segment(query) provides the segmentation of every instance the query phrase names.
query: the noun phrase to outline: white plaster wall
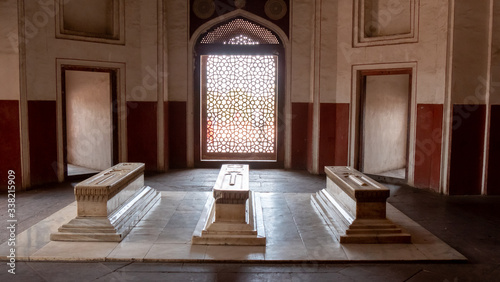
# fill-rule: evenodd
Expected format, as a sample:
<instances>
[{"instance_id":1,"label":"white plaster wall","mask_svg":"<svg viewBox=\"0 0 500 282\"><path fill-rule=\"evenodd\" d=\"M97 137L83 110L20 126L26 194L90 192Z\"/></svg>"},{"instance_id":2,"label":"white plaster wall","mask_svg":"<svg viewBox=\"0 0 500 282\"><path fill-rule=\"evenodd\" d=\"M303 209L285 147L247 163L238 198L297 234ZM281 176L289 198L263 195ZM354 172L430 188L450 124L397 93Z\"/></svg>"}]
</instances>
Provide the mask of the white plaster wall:
<instances>
[{"instance_id":1,"label":"white plaster wall","mask_svg":"<svg viewBox=\"0 0 500 282\"><path fill-rule=\"evenodd\" d=\"M66 71L66 122L67 144L67 159L68 163L98 170L104 170L112 166L112 124L111 107L110 74L103 72L73 71Z\"/></svg>"},{"instance_id":2,"label":"white plaster wall","mask_svg":"<svg viewBox=\"0 0 500 282\"><path fill-rule=\"evenodd\" d=\"M366 96L363 132L364 133L363 164L363 172L373 174L406 167L408 123L408 105L409 75L378 75L376 76L367 76L366 81Z\"/></svg>"},{"instance_id":3,"label":"white plaster wall","mask_svg":"<svg viewBox=\"0 0 500 282\"><path fill-rule=\"evenodd\" d=\"M20 100L19 71L18 29L17 6L17 0L7 0L3 1L0 1L0 86L0 100Z\"/></svg>"},{"instance_id":4,"label":"white plaster wall","mask_svg":"<svg viewBox=\"0 0 500 282\"><path fill-rule=\"evenodd\" d=\"M452 104L484 104L486 89L481 81L485 81L487 77L488 51L489 21L489 1L478 1L456 0L455 3L453 46L452 79L451 100Z\"/></svg>"},{"instance_id":5,"label":"white plaster wall","mask_svg":"<svg viewBox=\"0 0 500 282\"><path fill-rule=\"evenodd\" d=\"M496 105L500 105L500 2L494 0L493 13L493 22L492 37L491 60L491 79L490 96L490 100L491 104ZM486 87L486 85L483 86Z\"/></svg>"},{"instance_id":6,"label":"white plaster wall","mask_svg":"<svg viewBox=\"0 0 500 282\"><path fill-rule=\"evenodd\" d=\"M447 41L448 31L448 10L449 0L420 0L419 13L419 31L417 43L412 43L352 48L353 0L338 0L338 20L337 79L337 93L335 101L339 103L348 103L350 100L352 80L352 65L417 62L416 86L417 92L417 103L424 103L439 104L444 103L445 94L446 78Z\"/></svg>"},{"instance_id":7,"label":"white plaster wall","mask_svg":"<svg viewBox=\"0 0 500 282\"><path fill-rule=\"evenodd\" d=\"M336 90L337 82L337 15L337 1L321 1L321 32L320 71L320 103L335 103L337 94Z\"/></svg>"},{"instance_id":8,"label":"white plaster wall","mask_svg":"<svg viewBox=\"0 0 500 282\"><path fill-rule=\"evenodd\" d=\"M56 75L55 62L56 58L72 59L92 61L126 63L126 89L121 89L126 92L128 101L155 101L157 97L156 71L157 63L157 2L148 0L126 0L125 5L125 45L108 44L55 38L55 22L59 16L55 13L54 1L25 1L26 23L26 51L27 93L29 100L56 100Z\"/></svg>"},{"instance_id":9,"label":"white plaster wall","mask_svg":"<svg viewBox=\"0 0 500 282\"><path fill-rule=\"evenodd\" d=\"M397 1L391 0L365 0L365 34L369 37L410 33L411 29L410 10L410 0L401 0Z\"/></svg>"},{"instance_id":10,"label":"white plaster wall","mask_svg":"<svg viewBox=\"0 0 500 282\"><path fill-rule=\"evenodd\" d=\"M66 1L64 8L64 27L69 30L90 32L96 34L104 34L108 35L113 34L113 17L108 16L113 14L113 0L86 0L86 2ZM79 29L83 26L83 30ZM85 2L85 5L80 4Z\"/></svg>"},{"instance_id":11,"label":"white plaster wall","mask_svg":"<svg viewBox=\"0 0 500 282\"><path fill-rule=\"evenodd\" d=\"M291 14L291 31L290 35L291 45L291 96L291 102L311 102L313 89L314 75L313 69L314 63L314 51L315 17L315 1L305 0L293 0Z\"/></svg>"},{"instance_id":12,"label":"white plaster wall","mask_svg":"<svg viewBox=\"0 0 500 282\"><path fill-rule=\"evenodd\" d=\"M188 1L182 0L171 0L166 3L167 44L168 64L168 101L187 101L188 89L188 59L188 46L189 42L188 17Z\"/></svg>"}]
</instances>

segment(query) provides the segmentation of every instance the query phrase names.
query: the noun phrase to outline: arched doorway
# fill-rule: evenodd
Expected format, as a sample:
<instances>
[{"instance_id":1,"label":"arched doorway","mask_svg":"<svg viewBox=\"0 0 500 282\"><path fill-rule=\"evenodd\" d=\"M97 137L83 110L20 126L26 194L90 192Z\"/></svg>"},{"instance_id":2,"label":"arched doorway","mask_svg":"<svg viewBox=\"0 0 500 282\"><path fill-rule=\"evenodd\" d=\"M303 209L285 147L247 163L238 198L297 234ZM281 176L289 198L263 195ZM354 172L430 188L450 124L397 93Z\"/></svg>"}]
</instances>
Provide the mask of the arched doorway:
<instances>
[{"instance_id":1,"label":"arched doorway","mask_svg":"<svg viewBox=\"0 0 500 282\"><path fill-rule=\"evenodd\" d=\"M251 162L258 166L273 167L283 167L284 149L284 125L282 119L284 107L284 67L285 58L283 46L278 36L270 30L243 17L236 17L214 26L199 37L195 46L194 95L195 138L194 151L196 166L209 166L218 165L221 161L228 162Z\"/></svg>"}]
</instances>

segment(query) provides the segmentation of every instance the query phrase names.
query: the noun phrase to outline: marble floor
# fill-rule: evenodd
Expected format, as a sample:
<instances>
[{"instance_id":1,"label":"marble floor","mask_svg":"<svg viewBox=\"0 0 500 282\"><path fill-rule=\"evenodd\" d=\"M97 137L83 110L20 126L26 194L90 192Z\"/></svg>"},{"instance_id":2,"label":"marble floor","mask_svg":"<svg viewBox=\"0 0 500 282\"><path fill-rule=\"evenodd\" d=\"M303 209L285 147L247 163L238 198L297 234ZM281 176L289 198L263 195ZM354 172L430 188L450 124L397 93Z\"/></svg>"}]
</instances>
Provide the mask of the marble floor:
<instances>
[{"instance_id":1,"label":"marble floor","mask_svg":"<svg viewBox=\"0 0 500 282\"><path fill-rule=\"evenodd\" d=\"M72 189L75 183L66 183L36 189L18 194L18 257L16 277L8 274L6 263L0 264L0 281L67 281L72 279L107 281L182 281L434 281L496 281L500 273L499 224L498 216L500 197L448 197L410 187L390 185L391 195L387 216L414 235L412 245L340 245L333 237L328 227L310 203L310 194L324 188L324 177L311 175L306 172L277 170L251 170L251 189L256 191L262 202L268 244L262 247L192 246L189 241L206 199L217 175L217 170L206 169L201 170L180 170L146 177L146 183L162 192L162 199L121 243L72 243L47 241L50 231L75 216L75 207ZM5 256L5 244L0 247L0 255ZM6 232L1 232L0 240L6 241ZM6 208L3 200L0 204L2 210Z\"/></svg>"},{"instance_id":2,"label":"marble floor","mask_svg":"<svg viewBox=\"0 0 500 282\"><path fill-rule=\"evenodd\" d=\"M390 261L465 261L466 258L390 205L388 207L388 217L412 235L412 244L388 244L374 245L340 244L325 221L312 205L309 193L255 193L261 200L267 242L265 246L221 246L191 245L191 239L210 192L163 192L160 202L154 206L120 243L96 242L70 242L50 241L49 234L56 231L58 227L67 222L76 216L76 201L36 224L17 236L17 259L27 261L133 261L156 262L198 262L203 261L232 262L257 262L261 261L284 262L317 262ZM0 259L6 259L10 248L5 242L0 248Z\"/></svg>"}]
</instances>

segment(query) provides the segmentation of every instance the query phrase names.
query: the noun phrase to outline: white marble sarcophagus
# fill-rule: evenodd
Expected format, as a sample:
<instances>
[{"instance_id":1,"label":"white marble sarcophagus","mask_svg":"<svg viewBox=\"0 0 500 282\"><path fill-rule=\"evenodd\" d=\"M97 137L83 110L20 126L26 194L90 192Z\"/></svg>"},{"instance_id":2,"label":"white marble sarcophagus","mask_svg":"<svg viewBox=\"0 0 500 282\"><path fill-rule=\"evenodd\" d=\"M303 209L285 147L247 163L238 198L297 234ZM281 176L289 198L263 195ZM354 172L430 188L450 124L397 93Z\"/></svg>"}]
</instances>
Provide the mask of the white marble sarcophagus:
<instances>
[{"instance_id":1,"label":"white marble sarcophagus","mask_svg":"<svg viewBox=\"0 0 500 282\"><path fill-rule=\"evenodd\" d=\"M105 241L120 242L160 198L160 193L148 186L144 186L144 173L145 165L141 163L120 163L81 182L75 186L74 191L77 204L77 216L69 222L61 226L56 233L51 233L50 240L61 241Z\"/></svg>"},{"instance_id":2,"label":"white marble sarcophagus","mask_svg":"<svg viewBox=\"0 0 500 282\"><path fill-rule=\"evenodd\" d=\"M266 242L260 198L255 196L253 192L249 190L249 166L236 164L224 164L221 169L213 189L213 197L209 197L193 235L191 244L220 245L265 245Z\"/></svg>"},{"instance_id":3,"label":"white marble sarcophagus","mask_svg":"<svg viewBox=\"0 0 500 282\"><path fill-rule=\"evenodd\" d=\"M349 167L337 166L339 167L325 167L325 171L327 176L327 188L320 191L312 196L312 200L327 222L333 227L332 229L341 243L373 244L392 243L411 243L411 235L404 232L390 220L386 216L386 201L390 194L390 190L384 186L365 175L354 169Z\"/></svg>"}]
</instances>

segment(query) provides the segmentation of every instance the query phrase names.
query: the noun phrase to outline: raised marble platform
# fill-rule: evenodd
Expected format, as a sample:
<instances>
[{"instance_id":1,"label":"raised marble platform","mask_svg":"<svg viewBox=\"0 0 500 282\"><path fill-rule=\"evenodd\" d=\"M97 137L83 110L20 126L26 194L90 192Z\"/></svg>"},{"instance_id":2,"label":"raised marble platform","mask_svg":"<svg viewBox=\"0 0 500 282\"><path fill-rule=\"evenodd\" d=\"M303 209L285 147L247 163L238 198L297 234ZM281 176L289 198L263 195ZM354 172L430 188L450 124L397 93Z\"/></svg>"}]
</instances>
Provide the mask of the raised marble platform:
<instances>
[{"instance_id":1,"label":"raised marble platform","mask_svg":"<svg viewBox=\"0 0 500 282\"><path fill-rule=\"evenodd\" d=\"M386 217L386 201L390 194L390 190L381 184L352 168L343 166L333 167L325 167L327 178L327 188L320 191L312 196L313 202L322 213L326 220L332 225L334 233L341 243L373 244L404 243L411 243L411 235L405 232L398 226Z\"/></svg>"},{"instance_id":2,"label":"raised marble platform","mask_svg":"<svg viewBox=\"0 0 500 282\"><path fill-rule=\"evenodd\" d=\"M222 166L213 189L213 196L208 199L199 221L193 235L192 244L207 245L235 245L266 246L266 240L262 214L262 209L259 198L255 198L253 193L249 190L249 165L226 164Z\"/></svg>"},{"instance_id":3,"label":"raised marble platform","mask_svg":"<svg viewBox=\"0 0 500 282\"><path fill-rule=\"evenodd\" d=\"M144 171L145 165L141 163L120 163L76 185L74 189L77 207L77 214L75 218L64 224L55 232L50 235L50 239L56 241L99 241L120 242L160 198L160 194L154 189L148 186L144 186Z\"/></svg>"},{"instance_id":4,"label":"raised marble platform","mask_svg":"<svg viewBox=\"0 0 500 282\"><path fill-rule=\"evenodd\" d=\"M139 222L122 242L71 242L50 240L50 232L56 232L59 226L75 217L77 210L76 201L17 235L16 248L16 261L70 261L87 262L91 261L156 262L224 262L277 263L315 263L332 262L336 263L399 262L462 262L467 260L464 256L389 204L387 206L387 217L396 224L408 231L412 236L412 244L341 244L334 236L330 226L312 204L310 193L254 193L254 197L260 199L266 231L266 246L243 246L191 245L192 235L207 199L213 195L208 192L162 192L160 200ZM0 247L0 261L6 261L11 248L5 241Z\"/></svg>"}]
</instances>

